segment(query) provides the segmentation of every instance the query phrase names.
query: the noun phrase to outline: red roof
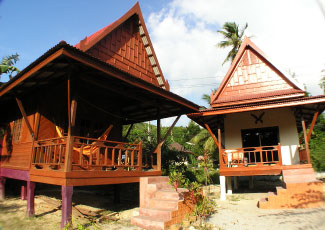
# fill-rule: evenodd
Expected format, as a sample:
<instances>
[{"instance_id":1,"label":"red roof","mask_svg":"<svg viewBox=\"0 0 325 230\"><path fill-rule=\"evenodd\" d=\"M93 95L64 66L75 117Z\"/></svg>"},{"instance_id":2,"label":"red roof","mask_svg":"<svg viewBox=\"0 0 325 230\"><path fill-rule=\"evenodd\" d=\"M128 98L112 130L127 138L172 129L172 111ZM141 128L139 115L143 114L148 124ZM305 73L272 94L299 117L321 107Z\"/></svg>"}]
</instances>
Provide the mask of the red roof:
<instances>
[{"instance_id":1,"label":"red roof","mask_svg":"<svg viewBox=\"0 0 325 230\"><path fill-rule=\"evenodd\" d=\"M212 107L220 106L225 104L244 103L251 99L258 99L265 100L270 97L272 100L274 96L279 96L284 97L286 94L288 97L297 96L303 96L305 92L287 77L267 59L264 53L246 36L232 64L215 94L211 96L211 103Z\"/></svg>"},{"instance_id":2,"label":"red roof","mask_svg":"<svg viewBox=\"0 0 325 230\"><path fill-rule=\"evenodd\" d=\"M140 9L138 1L129 11L120 18L114 22L91 35L80 41L80 42L74 46L87 53L119 68L129 73L134 76L142 79L166 90L169 90L169 86L168 81L165 80L156 55Z\"/></svg>"}]
</instances>

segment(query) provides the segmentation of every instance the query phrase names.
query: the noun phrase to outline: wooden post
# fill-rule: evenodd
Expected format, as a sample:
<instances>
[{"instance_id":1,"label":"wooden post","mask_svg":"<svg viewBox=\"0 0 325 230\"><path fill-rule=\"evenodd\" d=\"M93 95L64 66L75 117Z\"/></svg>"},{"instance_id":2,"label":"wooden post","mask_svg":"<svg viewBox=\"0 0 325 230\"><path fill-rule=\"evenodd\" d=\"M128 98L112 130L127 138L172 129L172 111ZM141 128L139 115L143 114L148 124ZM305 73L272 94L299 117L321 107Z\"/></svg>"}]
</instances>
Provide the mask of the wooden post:
<instances>
[{"instance_id":1,"label":"wooden post","mask_svg":"<svg viewBox=\"0 0 325 230\"><path fill-rule=\"evenodd\" d=\"M26 200L27 198L27 186L26 182L22 181L24 182L21 182L26 184L21 185L21 200Z\"/></svg>"},{"instance_id":2,"label":"wooden post","mask_svg":"<svg viewBox=\"0 0 325 230\"><path fill-rule=\"evenodd\" d=\"M315 124L317 120L317 118L319 114L318 110L317 113L316 111L313 117L312 123L311 123L309 131L307 137L307 142L309 142L313 129Z\"/></svg>"},{"instance_id":3,"label":"wooden post","mask_svg":"<svg viewBox=\"0 0 325 230\"><path fill-rule=\"evenodd\" d=\"M35 212L34 205L34 196L35 186L35 182L29 181L27 181L27 216L30 217L34 216Z\"/></svg>"},{"instance_id":4,"label":"wooden post","mask_svg":"<svg viewBox=\"0 0 325 230\"><path fill-rule=\"evenodd\" d=\"M157 119L157 144L161 143L160 142L161 136L161 120L159 119Z\"/></svg>"},{"instance_id":5,"label":"wooden post","mask_svg":"<svg viewBox=\"0 0 325 230\"><path fill-rule=\"evenodd\" d=\"M5 198L5 184L6 178L4 177L0 177L0 200L4 200Z\"/></svg>"},{"instance_id":6,"label":"wooden post","mask_svg":"<svg viewBox=\"0 0 325 230\"><path fill-rule=\"evenodd\" d=\"M226 166L224 165L228 163L226 161L224 164L223 159L223 154L221 140L221 131L219 127L218 131L218 135L219 143L218 147L219 157L219 167L222 168Z\"/></svg>"},{"instance_id":7,"label":"wooden post","mask_svg":"<svg viewBox=\"0 0 325 230\"><path fill-rule=\"evenodd\" d=\"M121 185L117 184L112 185L114 186L114 204L120 204L120 186Z\"/></svg>"},{"instance_id":8,"label":"wooden post","mask_svg":"<svg viewBox=\"0 0 325 230\"><path fill-rule=\"evenodd\" d=\"M305 147L307 156L308 164L310 164L311 163L310 158L309 144L308 141L306 131L306 127L305 122L306 121L302 120L302 125L304 137L305 143Z\"/></svg>"},{"instance_id":9,"label":"wooden post","mask_svg":"<svg viewBox=\"0 0 325 230\"><path fill-rule=\"evenodd\" d=\"M16 98L16 101L18 105L20 111L26 124L30 134L32 136L32 140L34 140L34 133L28 120L27 117L25 110L20 99Z\"/></svg>"},{"instance_id":10,"label":"wooden post","mask_svg":"<svg viewBox=\"0 0 325 230\"><path fill-rule=\"evenodd\" d=\"M62 205L61 212L62 210L61 224L61 228L64 228L69 222L71 225L72 219L72 200L73 190L73 186L62 186L61 189L62 201Z\"/></svg>"}]
</instances>

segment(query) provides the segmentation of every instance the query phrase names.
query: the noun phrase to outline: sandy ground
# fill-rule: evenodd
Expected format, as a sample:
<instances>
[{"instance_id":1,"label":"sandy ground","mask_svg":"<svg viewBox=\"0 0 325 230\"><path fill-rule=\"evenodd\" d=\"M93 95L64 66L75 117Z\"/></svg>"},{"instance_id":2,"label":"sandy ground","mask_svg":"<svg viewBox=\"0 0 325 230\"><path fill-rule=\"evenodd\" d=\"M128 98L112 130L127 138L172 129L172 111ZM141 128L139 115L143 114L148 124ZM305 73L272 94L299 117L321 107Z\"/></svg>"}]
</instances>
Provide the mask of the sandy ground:
<instances>
[{"instance_id":1,"label":"sandy ground","mask_svg":"<svg viewBox=\"0 0 325 230\"><path fill-rule=\"evenodd\" d=\"M257 203L260 198L266 197L268 188L259 188L260 191L254 192L243 189L228 197L227 201L220 201L218 198L218 192L219 186L214 186L215 190L210 195L217 202L217 212L208 219L208 223L212 229L221 229L228 230L233 229L254 230L283 229L287 230L296 229L325 229L325 207L314 209L276 210L265 210L257 208ZM88 229L119 230L123 229L130 230L139 230L140 228L130 225L130 217L138 212L138 208L137 192L133 189L121 196L121 204L117 205L111 204L112 197L108 197L108 193L93 191L75 191L74 196L74 207L81 208L91 211L96 212L104 210L103 215L108 215L114 212L113 219L104 221L99 224L98 217L90 218L73 210L73 228L83 230ZM36 195L35 202L35 218L25 218L26 208L26 201L20 200L16 194L9 194L4 201L0 201L0 230L17 230L23 229L40 230L44 229L55 230L59 229L61 217L60 204L60 197L52 194L59 194L59 190L51 191L46 190ZM124 192L128 189L123 189Z\"/></svg>"}]
</instances>

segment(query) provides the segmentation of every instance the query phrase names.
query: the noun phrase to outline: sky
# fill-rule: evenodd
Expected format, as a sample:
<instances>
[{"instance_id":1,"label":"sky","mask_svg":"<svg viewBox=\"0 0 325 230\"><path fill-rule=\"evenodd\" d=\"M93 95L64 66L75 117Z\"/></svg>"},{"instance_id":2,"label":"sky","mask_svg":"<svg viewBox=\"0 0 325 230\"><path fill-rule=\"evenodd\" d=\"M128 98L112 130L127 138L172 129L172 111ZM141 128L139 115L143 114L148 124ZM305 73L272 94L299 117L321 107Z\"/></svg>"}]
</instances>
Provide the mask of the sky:
<instances>
[{"instance_id":1,"label":"sky","mask_svg":"<svg viewBox=\"0 0 325 230\"><path fill-rule=\"evenodd\" d=\"M248 23L248 28L245 33L266 55L274 65L285 72L294 72L298 81L306 86L308 91L313 95L323 94L318 84L325 66L325 17L322 13L320 5L325 5L324 0L306 0L197 0L139 0L140 5L148 31L164 75L171 87L171 91L202 106L209 107L201 98L203 94L210 94L212 90L218 87L231 63L222 64L229 50L219 48L215 45L223 39L217 32L226 21L233 21L242 26ZM16 66L21 70L27 66L52 47L63 40L72 45L76 43L119 18L135 4L137 0L57 0L53 1L33 0L26 1L16 0L0 0L0 58L15 53L20 54L20 59ZM184 115L178 125L187 125L188 121ZM167 125L171 123L172 119L166 119L163 124ZM8 81L7 77L2 75L0 81Z\"/></svg>"}]
</instances>

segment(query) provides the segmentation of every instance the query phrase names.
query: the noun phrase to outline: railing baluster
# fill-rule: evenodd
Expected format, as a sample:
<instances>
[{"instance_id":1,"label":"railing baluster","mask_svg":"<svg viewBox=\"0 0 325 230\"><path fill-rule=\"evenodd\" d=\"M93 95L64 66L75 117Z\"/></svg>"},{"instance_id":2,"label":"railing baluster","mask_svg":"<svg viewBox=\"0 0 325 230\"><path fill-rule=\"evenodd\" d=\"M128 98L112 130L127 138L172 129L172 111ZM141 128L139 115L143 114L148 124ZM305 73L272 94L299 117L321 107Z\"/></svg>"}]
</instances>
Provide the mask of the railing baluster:
<instances>
[{"instance_id":1,"label":"railing baluster","mask_svg":"<svg viewBox=\"0 0 325 230\"><path fill-rule=\"evenodd\" d=\"M121 154L122 149L119 149L118 160L118 166L122 165L121 164L121 158L122 152Z\"/></svg>"},{"instance_id":2,"label":"railing baluster","mask_svg":"<svg viewBox=\"0 0 325 230\"><path fill-rule=\"evenodd\" d=\"M106 147L105 150L105 154L104 165L106 166L107 165L108 151L108 147Z\"/></svg>"},{"instance_id":3,"label":"railing baluster","mask_svg":"<svg viewBox=\"0 0 325 230\"><path fill-rule=\"evenodd\" d=\"M115 148L112 148L112 164L110 165L115 166Z\"/></svg>"},{"instance_id":4,"label":"railing baluster","mask_svg":"<svg viewBox=\"0 0 325 230\"><path fill-rule=\"evenodd\" d=\"M134 166L134 148L131 152L131 166Z\"/></svg>"},{"instance_id":5,"label":"railing baluster","mask_svg":"<svg viewBox=\"0 0 325 230\"><path fill-rule=\"evenodd\" d=\"M83 159L83 150L84 146L82 145L81 144L79 155L79 165L82 166L83 166L83 161L82 163Z\"/></svg>"}]
</instances>

